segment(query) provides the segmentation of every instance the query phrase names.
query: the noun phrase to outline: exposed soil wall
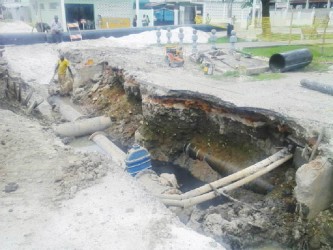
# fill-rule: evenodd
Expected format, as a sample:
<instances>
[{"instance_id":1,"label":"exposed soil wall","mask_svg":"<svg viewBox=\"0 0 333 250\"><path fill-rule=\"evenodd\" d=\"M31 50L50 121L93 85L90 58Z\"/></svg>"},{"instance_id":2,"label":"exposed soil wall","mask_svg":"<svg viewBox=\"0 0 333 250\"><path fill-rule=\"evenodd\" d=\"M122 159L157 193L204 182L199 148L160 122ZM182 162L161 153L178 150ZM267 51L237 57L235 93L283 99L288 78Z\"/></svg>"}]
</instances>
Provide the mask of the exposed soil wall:
<instances>
[{"instance_id":1,"label":"exposed soil wall","mask_svg":"<svg viewBox=\"0 0 333 250\"><path fill-rule=\"evenodd\" d=\"M154 159L167 162L173 162L189 169L196 178L208 182L218 179L226 173L224 168L214 169L205 162L196 161L184 155L184 145L190 143L210 155L216 156L226 164L243 168L248 166L275 152L277 147L283 147L289 144L302 146L308 144L311 139L303 136L303 130L301 126L272 111L261 109L240 108L214 97L187 91L171 91L140 81L122 69L107 65L102 60L99 64L78 70L81 77L74 90L72 100L83 108L86 114L95 116L105 114L112 118L113 124L107 132L109 137L125 149L137 141L147 148ZM259 246L267 243L278 242L284 247L295 248L299 249L308 244L311 237L306 237L308 230L306 220L297 207L297 203L292 194L295 183L295 170L290 164L265 176L266 180L276 188L274 192L256 199L257 194L243 190L231 193L232 197L239 199L242 203L231 202L206 210L197 210L189 212L190 216L186 217L183 221L200 232L210 235L219 241L229 243L233 249Z\"/></svg>"}]
</instances>

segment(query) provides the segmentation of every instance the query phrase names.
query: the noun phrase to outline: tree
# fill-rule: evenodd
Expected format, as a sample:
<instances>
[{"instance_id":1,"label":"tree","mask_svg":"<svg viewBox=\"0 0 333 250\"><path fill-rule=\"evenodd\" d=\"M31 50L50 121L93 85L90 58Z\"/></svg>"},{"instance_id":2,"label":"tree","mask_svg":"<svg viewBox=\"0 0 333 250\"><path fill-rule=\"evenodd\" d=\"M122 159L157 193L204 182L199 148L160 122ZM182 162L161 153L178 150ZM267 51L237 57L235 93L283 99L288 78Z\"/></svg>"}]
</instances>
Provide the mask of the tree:
<instances>
[{"instance_id":1,"label":"tree","mask_svg":"<svg viewBox=\"0 0 333 250\"><path fill-rule=\"evenodd\" d=\"M262 4L262 32L263 36L267 36L271 35L271 28L270 17L269 6L270 0L261 0Z\"/></svg>"},{"instance_id":2,"label":"tree","mask_svg":"<svg viewBox=\"0 0 333 250\"><path fill-rule=\"evenodd\" d=\"M263 36L267 36L271 35L271 28L270 17L269 6L270 0L261 0L262 6L262 34ZM253 7L253 0L244 0L246 1L242 4L242 8L251 7Z\"/></svg>"}]
</instances>

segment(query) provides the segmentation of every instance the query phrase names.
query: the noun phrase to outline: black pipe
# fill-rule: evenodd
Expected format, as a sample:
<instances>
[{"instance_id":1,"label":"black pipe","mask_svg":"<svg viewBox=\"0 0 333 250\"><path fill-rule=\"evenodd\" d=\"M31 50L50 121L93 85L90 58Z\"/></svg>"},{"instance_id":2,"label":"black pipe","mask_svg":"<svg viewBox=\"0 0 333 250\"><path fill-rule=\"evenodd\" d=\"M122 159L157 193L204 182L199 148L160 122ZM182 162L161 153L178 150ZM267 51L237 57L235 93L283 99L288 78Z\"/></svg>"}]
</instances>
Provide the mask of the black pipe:
<instances>
[{"instance_id":1,"label":"black pipe","mask_svg":"<svg viewBox=\"0 0 333 250\"><path fill-rule=\"evenodd\" d=\"M270 57L269 64L270 69L274 72L284 72L302 68L310 64L313 58L312 54L308 49L304 48L305 49L300 49L286 52L282 53L274 54Z\"/></svg>"},{"instance_id":2,"label":"black pipe","mask_svg":"<svg viewBox=\"0 0 333 250\"><path fill-rule=\"evenodd\" d=\"M82 30L81 32L83 40L97 39L104 37L116 37L116 38L133 34L137 34L146 31L151 31L159 29L165 29L169 28L173 29L181 27L192 27L193 29L200 30L205 32L209 32L213 29L220 31L225 29L219 27L215 27L211 25L189 25L185 26L161 26L149 27L112 29L90 30ZM52 35L48 33L6 33L4 34L0 34L0 45L27 45L41 43L53 43ZM68 32L63 32L63 41L70 41Z\"/></svg>"},{"instance_id":3,"label":"black pipe","mask_svg":"<svg viewBox=\"0 0 333 250\"><path fill-rule=\"evenodd\" d=\"M186 155L195 160L205 161L211 168L223 176L227 176L231 174L235 173L241 170L240 168L232 165L226 162L208 154L202 151L202 150L195 147L190 143L184 145L184 151ZM269 192L273 190L274 186L261 178L257 178L250 183L245 186L247 186L252 190L255 192L263 194L267 194Z\"/></svg>"}]
</instances>

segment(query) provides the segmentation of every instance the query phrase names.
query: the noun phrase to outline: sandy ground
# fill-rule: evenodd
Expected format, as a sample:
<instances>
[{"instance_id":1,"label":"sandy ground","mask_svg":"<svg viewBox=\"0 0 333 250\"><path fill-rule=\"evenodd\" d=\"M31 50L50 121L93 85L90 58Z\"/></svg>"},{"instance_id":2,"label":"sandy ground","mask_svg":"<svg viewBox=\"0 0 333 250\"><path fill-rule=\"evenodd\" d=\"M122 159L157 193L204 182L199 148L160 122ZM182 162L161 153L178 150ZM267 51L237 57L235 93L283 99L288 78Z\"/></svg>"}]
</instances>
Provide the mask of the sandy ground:
<instances>
[{"instance_id":1,"label":"sandy ground","mask_svg":"<svg viewBox=\"0 0 333 250\"><path fill-rule=\"evenodd\" d=\"M40 124L36 121L20 116L8 111L1 110L0 120L1 148L0 154L1 158L0 173L2 191L9 182L15 182L20 186L12 193L1 192L0 200L1 208L0 228L5 228L0 236L0 248L5 249L196 249L224 249L210 238L198 234L183 226L174 215L147 192L132 178L112 164L109 158L108 175L102 178L97 178L91 186L76 193L79 185L67 185L71 199L66 199L66 192L58 183L60 179L63 184L66 167L74 165L83 166L82 156L60 142L49 128ZM281 79L262 82L249 82L245 80L219 80L204 76L198 66L186 63L184 68L171 69L163 63L164 54L163 48L155 47L136 49L114 47L112 40L103 39L99 41L84 41L80 43L64 43L59 45L41 44L29 46L7 47L5 55L11 69L20 74L22 78L36 88L42 94L44 89L37 87L43 84L48 84L53 74L53 67L56 62L59 51L77 51L82 54L82 62L92 57L98 61L103 57L113 65L119 65L142 80L164 87L166 91L179 89L211 94L237 106L270 109L302 124L310 134L322 126L326 127L328 136L333 132L333 100L331 96L304 89L298 84L302 78L309 78L326 83L331 82L331 73L292 73ZM191 48L187 45L186 50L190 52Z\"/></svg>"},{"instance_id":2,"label":"sandy ground","mask_svg":"<svg viewBox=\"0 0 333 250\"><path fill-rule=\"evenodd\" d=\"M180 223L177 217L148 193L130 176L119 167L112 164L111 159L104 159L109 168L107 176L91 183L91 187L80 191L75 195L76 190L81 188L80 184L67 186L69 190L62 189L60 183L71 180L67 173L69 168L74 165L84 168L86 163L82 159L90 156L76 153L69 147L64 145L48 128L41 125L36 121L17 115L10 111L0 110L1 116L0 129L1 133L0 170L1 185L0 202L0 226L3 230L0 236L0 249L7 249L225 249L209 238L201 235L187 228ZM18 189L13 192L4 192L6 185L12 182L18 183ZM82 182L89 182L88 174L82 178ZM72 199L68 200L65 195L68 190Z\"/></svg>"},{"instance_id":3,"label":"sandy ground","mask_svg":"<svg viewBox=\"0 0 333 250\"><path fill-rule=\"evenodd\" d=\"M65 146L54 134L47 124L53 120L51 107L45 102L40 107L44 115L48 116L49 121L42 125L35 119L17 115L7 110L0 110L0 149L0 180L1 185L0 202L0 227L4 229L0 237L0 249L144 249L225 249L212 239L199 234L184 226L179 219L122 169L113 163L111 159L101 155L101 162L93 160L98 156L87 153L79 153L69 146ZM47 98L47 85L51 80L60 50L65 44L58 45L40 44L31 46L6 47L6 56L12 74L17 74L27 83L35 89L34 98ZM5 192L8 183L17 183L18 189L12 192ZM1 28L8 32L9 26Z\"/></svg>"}]
</instances>

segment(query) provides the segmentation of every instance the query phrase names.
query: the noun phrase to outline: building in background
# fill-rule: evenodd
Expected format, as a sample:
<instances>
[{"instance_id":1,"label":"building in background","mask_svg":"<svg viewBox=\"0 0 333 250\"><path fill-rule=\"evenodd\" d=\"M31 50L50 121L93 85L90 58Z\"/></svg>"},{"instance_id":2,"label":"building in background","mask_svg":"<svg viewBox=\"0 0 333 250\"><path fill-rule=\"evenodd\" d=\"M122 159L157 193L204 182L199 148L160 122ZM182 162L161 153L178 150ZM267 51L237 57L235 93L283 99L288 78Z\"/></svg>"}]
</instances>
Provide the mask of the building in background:
<instances>
[{"instance_id":1,"label":"building in background","mask_svg":"<svg viewBox=\"0 0 333 250\"><path fill-rule=\"evenodd\" d=\"M55 15L58 15L60 20L63 24L77 22L81 29L96 29L123 28L132 27L132 22L135 15L137 15L137 27L141 27L143 15L148 16L150 21L149 26L174 25L185 25L198 23L206 23L205 19L208 13L211 19L210 24L219 25L224 25L231 22L236 26L246 27L248 22L250 12L252 8L242 8L244 0L226 1L222 0L120 0L0 0L2 4L2 15L4 19L10 19L21 20L31 24L42 23L51 24ZM271 7L272 11L276 11L276 6L285 8L288 4L298 8L304 8L307 0L271 0ZM308 0L308 5L313 7L328 6L326 0ZM255 0L256 4L256 8L261 10L261 1Z\"/></svg>"},{"instance_id":2,"label":"building in background","mask_svg":"<svg viewBox=\"0 0 333 250\"><path fill-rule=\"evenodd\" d=\"M4 19L10 19L19 20L27 22L31 22L30 1L28 0L4 0L0 1L2 17Z\"/></svg>"},{"instance_id":3,"label":"building in background","mask_svg":"<svg viewBox=\"0 0 333 250\"><path fill-rule=\"evenodd\" d=\"M76 22L79 23L81 29L109 28L130 27L135 12L134 7L135 0L2 0L3 17L6 19L21 20L31 24L42 23L51 24L55 15L59 16L59 19L63 24Z\"/></svg>"}]
</instances>

